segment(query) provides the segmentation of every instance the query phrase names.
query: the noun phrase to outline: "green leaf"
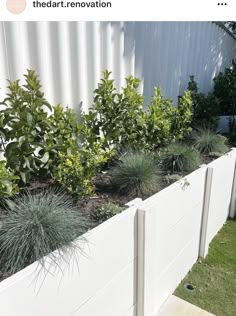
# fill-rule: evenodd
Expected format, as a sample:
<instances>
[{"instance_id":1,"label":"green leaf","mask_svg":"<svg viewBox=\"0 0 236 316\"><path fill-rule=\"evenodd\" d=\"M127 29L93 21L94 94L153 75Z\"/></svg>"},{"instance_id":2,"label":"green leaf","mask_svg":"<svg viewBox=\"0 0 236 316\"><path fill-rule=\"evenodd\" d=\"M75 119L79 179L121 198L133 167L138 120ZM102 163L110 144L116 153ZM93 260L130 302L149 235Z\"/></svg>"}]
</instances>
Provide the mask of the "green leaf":
<instances>
[{"instance_id":1,"label":"green leaf","mask_svg":"<svg viewBox=\"0 0 236 316\"><path fill-rule=\"evenodd\" d=\"M24 172L20 172L20 174L21 178L24 183L27 183L26 177L26 173Z\"/></svg>"},{"instance_id":2,"label":"green leaf","mask_svg":"<svg viewBox=\"0 0 236 316\"><path fill-rule=\"evenodd\" d=\"M33 122L33 116L29 113L27 113L27 123L31 126Z\"/></svg>"},{"instance_id":3,"label":"green leaf","mask_svg":"<svg viewBox=\"0 0 236 316\"><path fill-rule=\"evenodd\" d=\"M7 144L5 152L6 156L8 156L8 157L14 154L13 152L16 150L18 150L18 147L19 143L17 142L12 142Z\"/></svg>"}]
</instances>

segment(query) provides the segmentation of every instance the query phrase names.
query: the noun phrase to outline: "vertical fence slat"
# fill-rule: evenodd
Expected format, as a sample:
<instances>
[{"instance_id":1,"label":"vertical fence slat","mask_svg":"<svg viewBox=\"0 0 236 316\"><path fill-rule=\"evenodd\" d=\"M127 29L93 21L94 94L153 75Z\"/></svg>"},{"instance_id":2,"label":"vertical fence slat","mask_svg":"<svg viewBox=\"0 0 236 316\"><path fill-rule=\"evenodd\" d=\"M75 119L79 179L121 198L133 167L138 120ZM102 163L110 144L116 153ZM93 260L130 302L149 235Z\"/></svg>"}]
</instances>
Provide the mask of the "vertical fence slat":
<instances>
[{"instance_id":1,"label":"vertical fence slat","mask_svg":"<svg viewBox=\"0 0 236 316\"><path fill-rule=\"evenodd\" d=\"M236 158L235 161L234 174L232 188L231 199L230 203L229 216L230 218L234 218L236 215Z\"/></svg>"},{"instance_id":2,"label":"vertical fence slat","mask_svg":"<svg viewBox=\"0 0 236 316\"><path fill-rule=\"evenodd\" d=\"M144 269L145 261L144 263L145 254L144 256L145 246L145 211L138 209L138 261L138 273L137 288L138 286L137 293L137 316L144 316L144 274L145 268Z\"/></svg>"},{"instance_id":3,"label":"vertical fence slat","mask_svg":"<svg viewBox=\"0 0 236 316\"><path fill-rule=\"evenodd\" d=\"M205 258L208 252L208 249L206 249L206 244L207 230L208 224L209 210L211 191L212 180L213 174L213 168L208 167L206 172L205 185L205 189L203 203L203 207L202 220L200 237L199 256L199 257Z\"/></svg>"}]
</instances>

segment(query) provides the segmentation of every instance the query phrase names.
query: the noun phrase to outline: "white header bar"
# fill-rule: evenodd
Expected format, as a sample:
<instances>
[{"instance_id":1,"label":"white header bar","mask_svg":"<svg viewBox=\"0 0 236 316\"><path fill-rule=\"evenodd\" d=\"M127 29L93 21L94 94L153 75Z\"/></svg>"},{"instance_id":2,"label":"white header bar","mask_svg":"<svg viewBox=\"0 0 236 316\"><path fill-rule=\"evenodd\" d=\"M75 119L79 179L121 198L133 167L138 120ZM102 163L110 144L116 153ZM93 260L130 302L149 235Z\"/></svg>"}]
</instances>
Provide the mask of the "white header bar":
<instances>
[{"instance_id":1,"label":"white header bar","mask_svg":"<svg viewBox=\"0 0 236 316\"><path fill-rule=\"evenodd\" d=\"M63 0L0 0L0 20L5 21L37 21L41 20L48 21L115 21L119 20L128 21L216 21L232 21L236 20L236 0L223 0L225 1L216 0L139 0Z\"/></svg>"}]
</instances>

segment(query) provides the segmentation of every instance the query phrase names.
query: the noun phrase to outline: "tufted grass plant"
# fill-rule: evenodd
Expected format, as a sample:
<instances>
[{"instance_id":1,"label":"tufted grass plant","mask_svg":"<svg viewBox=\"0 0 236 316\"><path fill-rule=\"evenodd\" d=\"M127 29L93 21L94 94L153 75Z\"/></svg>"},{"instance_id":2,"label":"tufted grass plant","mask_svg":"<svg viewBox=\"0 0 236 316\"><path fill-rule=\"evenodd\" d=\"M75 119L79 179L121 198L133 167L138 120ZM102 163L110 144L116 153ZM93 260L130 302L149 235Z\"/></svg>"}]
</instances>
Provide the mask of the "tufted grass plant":
<instances>
[{"instance_id":1,"label":"tufted grass plant","mask_svg":"<svg viewBox=\"0 0 236 316\"><path fill-rule=\"evenodd\" d=\"M195 149L185 144L181 143L173 143L168 146L160 152L160 161L161 167L164 171L168 171L172 174L180 172L181 173L186 172L190 172L196 169L200 166L201 160L199 152Z\"/></svg>"},{"instance_id":2,"label":"tufted grass plant","mask_svg":"<svg viewBox=\"0 0 236 316\"><path fill-rule=\"evenodd\" d=\"M130 195L143 196L154 192L158 190L160 184L159 169L157 163L154 158L153 154L144 152L128 152L120 158L120 159L114 168L113 166L112 173L113 184L117 187L120 192L126 194Z\"/></svg>"},{"instance_id":3,"label":"tufted grass plant","mask_svg":"<svg viewBox=\"0 0 236 316\"><path fill-rule=\"evenodd\" d=\"M213 152L223 154L227 152L228 148L227 144L226 143L226 137L223 136L219 134L217 134L213 131L209 129L200 129L196 131L195 131L192 136L193 140L193 144L196 149L199 150L200 153L205 154L209 154Z\"/></svg>"},{"instance_id":4,"label":"tufted grass plant","mask_svg":"<svg viewBox=\"0 0 236 316\"><path fill-rule=\"evenodd\" d=\"M28 191L13 200L5 200L6 210L1 216L0 221L0 264L1 270L9 274L15 273L30 264L38 260L44 266L46 260L44 256L48 255L51 260L56 263L63 259L68 260L68 255L72 255L74 251L78 246L74 243L74 239L79 235L85 231L85 218L75 209L71 200L64 192L51 189L51 190L38 192L33 194ZM57 249L57 252L52 252Z\"/></svg>"}]
</instances>

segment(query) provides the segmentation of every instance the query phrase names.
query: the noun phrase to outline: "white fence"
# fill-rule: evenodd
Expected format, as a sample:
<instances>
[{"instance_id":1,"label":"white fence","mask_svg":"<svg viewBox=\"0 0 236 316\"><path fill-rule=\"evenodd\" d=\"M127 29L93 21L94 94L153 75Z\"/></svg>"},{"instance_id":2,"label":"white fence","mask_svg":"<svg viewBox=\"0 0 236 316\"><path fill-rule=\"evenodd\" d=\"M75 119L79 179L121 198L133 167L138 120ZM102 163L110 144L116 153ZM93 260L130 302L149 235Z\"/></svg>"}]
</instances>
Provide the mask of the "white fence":
<instances>
[{"instance_id":1,"label":"white fence","mask_svg":"<svg viewBox=\"0 0 236 316\"><path fill-rule=\"evenodd\" d=\"M221 228L229 215L231 200L236 198L231 195L232 191L236 157L236 150L232 150L230 153L197 170L178 183L176 183L146 200L139 206L139 214L140 240L143 250L142 255L139 259L140 284L139 301L142 302L138 316L143 316L156 315L162 304L174 291L201 254L204 258L207 255L209 244Z\"/></svg>"},{"instance_id":2,"label":"white fence","mask_svg":"<svg viewBox=\"0 0 236 316\"><path fill-rule=\"evenodd\" d=\"M161 305L169 295L173 293L177 286L185 276L197 259L199 254L199 245L201 225L204 192L205 176L206 169L203 168L188 176L185 180L175 184L158 193L145 201L140 207L139 215L143 220L144 255L140 264L143 265L143 281L143 286L144 290L143 297L143 310L139 315L156 315Z\"/></svg>"},{"instance_id":3,"label":"white fence","mask_svg":"<svg viewBox=\"0 0 236 316\"><path fill-rule=\"evenodd\" d=\"M212 80L217 73L230 65L236 53L236 42L227 32L216 24L211 22L0 22L0 100L6 97L6 79L21 79L27 68L34 69L39 73L46 96L50 102L71 106L78 112L81 101L85 111L92 104L92 93L101 77L102 70L107 69L111 71L119 89L124 83L124 77L131 74L142 79L141 91L148 102L153 93L153 87L157 85L161 86L164 96L172 97L176 103L178 95L182 95L190 76L194 74L202 92L208 92L212 87Z\"/></svg>"},{"instance_id":4,"label":"white fence","mask_svg":"<svg viewBox=\"0 0 236 316\"><path fill-rule=\"evenodd\" d=\"M19 272L12 277L1 282L0 289L0 316L67 316L71 315L80 316L92 316L96 315L109 316L131 316L135 315L136 302L137 272L137 216L135 207L131 207L125 212L100 225L86 234L87 242L82 241L78 241L86 255L79 255L80 251L70 262L69 267L63 262L56 274L56 276L51 266L50 273L40 274L35 279L35 271L38 267L36 263Z\"/></svg>"},{"instance_id":5,"label":"white fence","mask_svg":"<svg viewBox=\"0 0 236 316\"><path fill-rule=\"evenodd\" d=\"M69 265L63 263L57 273L42 274L35 278L35 269L39 266L35 263L0 283L0 316L53 316L93 316L97 315L108 316L155 316L161 305L175 289L196 261L200 253L206 255L211 240L223 225L229 213L229 207L236 204L236 182L234 178L235 172L236 148L228 154L197 170L185 178L138 204L100 225L86 234L87 242L82 244L87 255L76 255ZM235 207L231 211L231 216L235 215Z\"/></svg>"},{"instance_id":6,"label":"white fence","mask_svg":"<svg viewBox=\"0 0 236 316\"><path fill-rule=\"evenodd\" d=\"M235 150L229 154L222 157L214 161L208 165L208 168L212 169L212 178L209 199L208 219L206 235L205 250L204 256L206 257L209 244L222 226L225 221L229 215L229 212L231 200L232 187L234 174L236 151Z\"/></svg>"}]
</instances>

